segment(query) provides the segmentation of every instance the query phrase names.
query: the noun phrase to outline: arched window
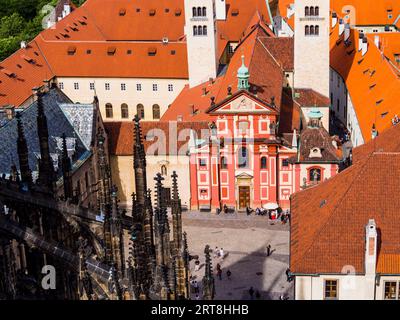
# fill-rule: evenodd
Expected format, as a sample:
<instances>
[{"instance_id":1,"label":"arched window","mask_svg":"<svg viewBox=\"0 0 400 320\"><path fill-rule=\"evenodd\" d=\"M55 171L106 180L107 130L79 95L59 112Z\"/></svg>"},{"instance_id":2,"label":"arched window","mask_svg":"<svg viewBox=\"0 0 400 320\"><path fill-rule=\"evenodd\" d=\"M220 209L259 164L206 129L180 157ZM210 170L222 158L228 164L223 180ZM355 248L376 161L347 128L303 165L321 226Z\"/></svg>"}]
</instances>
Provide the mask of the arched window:
<instances>
[{"instance_id":1,"label":"arched window","mask_svg":"<svg viewBox=\"0 0 400 320\"><path fill-rule=\"evenodd\" d=\"M205 35L206 37L207 33L207 26L203 26L203 35Z\"/></svg>"},{"instance_id":2,"label":"arched window","mask_svg":"<svg viewBox=\"0 0 400 320\"><path fill-rule=\"evenodd\" d=\"M168 172L167 171L167 167L164 165L162 165L161 168L161 175L163 176L167 176Z\"/></svg>"},{"instance_id":3,"label":"arched window","mask_svg":"<svg viewBox=\"0 0 400 320\"><path fill-rule=\"evenodd\" d=\"M198 35L198 31L197 26L194 26L193 29L193 35L196 36Z\"/></svg>"},{"instance_id":4,"label":"arched window","mask_svg":"<svg viewBox=\"0 0 400 320\"><path fill-rule=\"evenodd\" d=\"M319 25L315 26L315 35L319 35L319 26L317 26Z\"/></svg>"},{"instance_id":5,"label":"arched window","mask_svg":"<svg viewBox=\"0 0 400 320\"><path fill-rule=\"evenodd\" d=\"M206 7L203 7L202 10L202 16L206 17L207 13L206 15Z\"/></svg>"},{"instance_id":6,"label":"arched window","mask_svg":"<svg viewBox=\"0 0 400 320\"><path fill-rule=\"evenodd\" d=\"M309 175L309 181L311 181L316 182L321 181L321 169L317 168L312 168L311 170L310 168Z\"/></svg>"},{"instance_id":7,"label":"arched window","mask_svg":"<svg viewBox=\"0 0 400 320\"><path fill-rule=\"evenodd\" d=\"M153 110L153 119L157 120L160 119L160 106L156 104L152 106Z\"/></svg>"},{"instance_id":8,"label":"arched window","mask_svg":"<svg viewBox=\"0 0 400 320\"><path fill-rule=\"evenodd\" d=\"M261 162L260 166L261 164L261 169L267 169L267 157L261 157Z\"/></svg>"},{"instance_id":9,"label":"arched window","mask_svg":"<svg viewBox=\"0 0 400 320\"><path fill-rule=\"evenodd\" d=\"M129 117L129 114L128 105L124 103L121 106L121 116L124 120L125 119Z\"/></svg>"},{"instance_id":10,"label":"arched window","mask_svg":"<svg viewBox=\"0 0 400 320\"><path fill-rule=\"evenodd\" d=\"M203 33L203 28L200 26L198 26L198 35L202 35Z\"/></svg>"},{"instance_id":11,"label":"arched window","mask_svg":"<svg viewBox=\"0 0 400 320\"><path fill-rule=\"evenodd\" d=\"M192 8L193 13L193 17L196 17L197 15L197 8L195 7Z\"/></svg>"},{"instance_id":12,"label":"arched window","mask_svg":"<svg viewBox=\"0 0 400 320\"><path fill-rule=\"evenodd\" d=\"M312 5L310 8L310 16L314 16L315 14L314 8Z\"/></svg>"},{"instance_id":13,"label":"arched window","mask_svg":"<svg viewBox=\"0 0 400 320\"><path fill-rule=\"evenodd\" d=\"M248 151L246 147L241 147L240 149L239 147L238 160L238 167L241 168L248 168L249 164L249 156Z\"/></svg>"},{"instance_id":14,"label":"arched window","mask_svg":"<svg viewBox=\"0 0 400 320\"><path fill-rule=\"evenodd\" d=\"M144 119L145 116L144 107L142 104L138 104L137 107L137 114L139 118L140 119Z\"/></svg>"},{"instance_id":15,"label":"arched window","mask_svg":"<svg viewBox=\"0 0 400 320\"><path fill-rule=\"evenodd\" d=\"M315 35L315 28L316 27L312 26L310 28L310 35Z\"/></svg>"},{"instance_id":16,"label":"arched window","mask_svg":"<svg viewBox=\"0 0 400 320\"><path fill-rule=\"evenodd\" d=\"M221 157L221 169L227 169L228 167L227 158L225 157Z\"/></svg>"},{"instance_id":17,"label":"arched window","mask_svg":"<svg viewBox=\"0 0 400 320\"><path fill-rule=\"evenodd\" d=\"M315 8L315 13L314 11L315 16L319 16L319 8L317 5Z\"/></svg>"},{"instance_id":18,"label":"arched window","mask_svg":"<svg viewBox=\"0 0 400 320\"><path fill-rule=\"evenodd\" d=\"M309 16L310 14L310 10L308 6L306 6L305 9L305 16Z\"/></svg>"},{"instance_id":19,"label":"arched window","mask_svg":"<svg viewBox=\"0 0 400 320\"><path fill-rule=\"evenodd\" d=\"M202 16L202 9L203 8L199 7L197 9L197 16Z\"/></svg>"},{"instance_id":20,"label":"arched window","mask_svg":"<svg viewBox=\"0 0 400 320\"><path fill-rule=\"evenodd\" d=\"M307 24L305 27L305 34L306 36L310 35L310 28Z\"/></svg>"},{"instance_id":21,"label":"arched window","mask_svg":"<svg viewBox=\"0 0 400 320\"><path fill-rule=\"evenodd\" d=\"M106 109L106 118L113 118L113 107L111 103L107 103L105 107Z\"/></svg>"}]
</instances>

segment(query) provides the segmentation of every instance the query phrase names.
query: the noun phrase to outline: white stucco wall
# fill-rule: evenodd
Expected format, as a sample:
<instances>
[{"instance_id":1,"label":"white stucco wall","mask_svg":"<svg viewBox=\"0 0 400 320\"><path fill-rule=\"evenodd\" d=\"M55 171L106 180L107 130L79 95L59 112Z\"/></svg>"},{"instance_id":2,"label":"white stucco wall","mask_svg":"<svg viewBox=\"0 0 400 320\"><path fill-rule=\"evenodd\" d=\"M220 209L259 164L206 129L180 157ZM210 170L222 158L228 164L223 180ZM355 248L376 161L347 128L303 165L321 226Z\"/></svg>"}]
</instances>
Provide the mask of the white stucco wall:
<instances>
[{"instance_id":1,"label":"white stucco wall","mask_svg":"<svg viewBox=\"0 0 400 320\"><path fill-rule=\"evenodd\" d=\"M188 82L188 79L160 79L138 78L72 78L59 77L57 80L58 85L62 84L63 88L62 90L73 102L86 103L91 103L96 92L99 99L100 108L104 121L131 121L137 112L137 104L143 104L145 111L145 121L153 121L153 115L152 108L154 104L159 104L162 116L170 105ZM126 120L121 118L121 104L128 104L129 116ZM110 102L113 106L113 118L106 118L105 105ZM90 89L90 83L95 83L95 91ZM79 90L74 89L74 82L79 84ZM126 84L126 91L121 90L121 84ZM141 84L142 91L137 91L137 84ZM173 84L173 91L168 90L169 84ZM153 84L157 84L157 91L153 91ZM105 89L106 83L110 84L110 90Z\"/></svg>"},{"instance_id":2,"label":"white stucco wall","mask_svg":"<svg viewBox=\"0 0 400 320\"><path fill-rule=\"evenodd\" d=\"M350 132L351 132L351 140L354 148L355 147L364 144L364 140L359 123L357 117L357 115L354 109L353 103L352 103L350 94L348 94L347 101L348 110L347 117L347 127Z\"/></svg>"},{"instance_id":3,"label":"white stucco wall","mask_svg":"<svg viewBox=\"0 0 400 320\"><path fill-rule=\"evenodd\" d=\"M368 276L360 275L352 276L354 275L322 275L318 276L297 276L295 279L295 300L324 300L324 292L325 280L338 280L338 300L384 300L384 281L400 281L400 276L383 276L379 278L378 285L376 285L375 275Z\"/></svg>"}]
</instances>

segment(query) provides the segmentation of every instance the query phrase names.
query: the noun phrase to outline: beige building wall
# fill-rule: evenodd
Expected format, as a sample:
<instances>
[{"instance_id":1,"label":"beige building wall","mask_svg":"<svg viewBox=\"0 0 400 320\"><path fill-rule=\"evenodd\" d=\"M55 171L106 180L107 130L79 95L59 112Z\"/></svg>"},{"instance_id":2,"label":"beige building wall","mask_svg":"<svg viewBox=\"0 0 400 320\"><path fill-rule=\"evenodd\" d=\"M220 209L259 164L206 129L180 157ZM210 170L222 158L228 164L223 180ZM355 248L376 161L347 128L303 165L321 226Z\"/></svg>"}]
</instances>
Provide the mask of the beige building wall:
<instances>
[{"instance_id":1,"label":"beige building wall","mask_svg":"<svg viewBox=\"0 0 400 320\"><path fill-rule=\"evenodd\" d=\"M295 0L295 35L294 39L295 49L294 59L295 71L295 80L294 82L295 88L310 88L328 97L329 95L329 50L330 0ZM310 6L319 7L319 16L309 17L305 17L305 6L312 7ZM305 26L319 26L319 35L313 35L305 36Z\"/></svg>"},{"instance_id":2,"label":"beige building wall","mask_svg":"<svg viewBox=\"0 0 400 320\"><path fill-rule=\"evenodd\" d=\"M157 173L161 173L162 166L165 166L166 170L166 175L163 176L165 179L163 183L165 188L171 188L172 184L171 176L174 170L177 172L178 178L179 192L183 208L184 207L190 207L190 188L189 157L184 155L178 156L171 156L161 155L159 156L147 156L147 180L148 188L154 191L154 178ZM121 208L130 208L132 200L131 196L135 191L135 183L133 165L133 156L118 156L112 155L110 159L113 183L118 187L120 203ZM152 192L152 199L154 204L154 196Z\"/></svg>"},{"instance_id":3,"label":"beige building wall","mask_svg":"<svg viewBox=\"0 0 400 320\"><path fill-rule=\"evenodd\" d=\"M86 103L91 103L95 94L97 94L99 101L100 110L104 121L131 121L137 112L137 104L143 104L145 111L145 116L144 120L148 121L157 120L159 119L153 119L153 105L159 105L161 116L165 113L171 103L172 103L188 82L188 79L162 79L128 78L87 78L81 77L73 78L59 77L57 80L58 85L62 90L73 102ZM113 107L113 118L106 118L105 107L107 103L111 103ZM128 118L122 118L121 113L121 104L127 104L129 112ZM94 83L95 91L90 88L90 83ZM141 86L141 91L136 90L139 83ZM157 91L153 91L153 85L157 85ZM121 84L125 84L125 90L122 90ZM110 89L106 91L106 84L108 84ZM78 83L78 89L75 88Z\"/></svg>"}]
</instances>

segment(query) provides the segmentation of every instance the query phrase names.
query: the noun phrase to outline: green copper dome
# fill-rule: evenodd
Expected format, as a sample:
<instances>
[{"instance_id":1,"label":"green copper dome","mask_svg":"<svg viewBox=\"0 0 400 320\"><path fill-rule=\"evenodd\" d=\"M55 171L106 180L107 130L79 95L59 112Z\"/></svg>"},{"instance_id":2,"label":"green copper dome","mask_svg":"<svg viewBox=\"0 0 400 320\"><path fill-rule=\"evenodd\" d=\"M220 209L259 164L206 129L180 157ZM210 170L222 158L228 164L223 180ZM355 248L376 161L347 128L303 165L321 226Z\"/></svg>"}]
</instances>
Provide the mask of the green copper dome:
<instances>
[{"instance_id":1,"label":"green copper dome","mask_svg":"<svg viewBox=\"0 0 400 320\"><path fill-rule=\"evenodd\" d=\"M318 109L316 108L314 108L309 111L308 116L311 119L321 119L323 116L322 112Z\"/></svg>"},{"instance_id":2,"label":"green copper dome","mask_svg":"<svg viewBox=\"0 0 400 320\"><path fill-rule=\"evenodd\" d=\"M241 90L248 90L250 86L249 87L249 82L248 80L250 76L249 71L245 64L245 58L243 54L242 56L242 64L240 68L239 67L237 75L238 81L238 89Z\"/></svg>"}]
</instances>

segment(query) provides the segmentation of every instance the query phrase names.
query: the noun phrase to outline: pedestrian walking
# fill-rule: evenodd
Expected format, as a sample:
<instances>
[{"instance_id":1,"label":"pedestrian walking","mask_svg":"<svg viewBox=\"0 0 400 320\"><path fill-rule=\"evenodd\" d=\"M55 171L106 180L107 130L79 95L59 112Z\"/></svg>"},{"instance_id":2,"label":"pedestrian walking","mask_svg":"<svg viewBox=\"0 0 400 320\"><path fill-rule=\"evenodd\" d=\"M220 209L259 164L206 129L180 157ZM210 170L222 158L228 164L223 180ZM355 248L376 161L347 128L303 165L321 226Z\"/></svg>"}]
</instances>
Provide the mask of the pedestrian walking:
<instances>
[{"instance_id":1,"label":"pedestrian walking","mask_svg":"<svg viewBox=\"0 0 400 320\"><path fill-rule=\"evenodd\" d=\"M221 279L222 281L222 270L220 269L217 270L217 275L220 281Z\"/></svg>"},{"instance_id":2,"label":"pedestrian walking","mask_svg":"<svg viewBox=\"0 0 400 320\"><path fill-rule=\"evenodd\" d=\"M231 275L232 274L230 270L227 270L226 275L227 273L227 277L230 281L230 277Z\"/></svg>"},{"instance_id":3,"label":"pedestrian walking","mask_svg":"<svg viewBox=\"0 0 400 320\"><path fill-rule=\"evenodd\" d=\"M271 247L270 243L267 247L267 256L270 256L271 254Z\"/></svg>"},{"instance_id":4,"label":"pedestrian walking","mask_svg":"<svg viewBox=\"0 0 400 320\"><path fill-rule=\"evenodd\" d=\"M249 292L248 290L251 300L253 300L254 294L255 291L254 291L253 287L250 287Z\"/></svg>"},{"instance_id":5,"label":"pedestrian walking","mask_svg":"<svg viewBox=\"0 0 400 320\"><path fill-rule=\"evenodd\" d=\"M195 299L196 300L200 300L200 298L199 294L196 294Z\"/></svg>"},{"instance_id":6,"label":"pedestrian walking","mask_svg":"<svg viewBox=\"0 0 400 320\"><path fill-rule=\"evenodd\" d=\"M214 254L214 258L218 258L219 256L219 251L218 247L215 247Z\"/></svg>"},{"instance_id":7,"label":"pedestrian walking","mask_svg":"<svg viewBox=\"0 0 400 320\"><path fill-rule=\"evenodd\" d=\"M224 258L224 251L222 247L220 250L220 256L223 260Z\"/></svg>"},{"instance_id":8,"label":"pedestrian walking","mask_svg":"<svg viewBox=\"0 0 400 320\"><path fill-rule=\"evenodd\" d=\"M259 291L257 289L255 294L256 300L260 300L261 296Z\"/></svg>"},{"instance_id":9,"label":"pedestrian walking","mask_svg":"<svg viewBox=\"0 0 400 320\"><path fill-rule=\"evenodd\" d=\"M194 281L194 291L197 295L199 292L199 286L197 282L198 281Z\"/></svg>"}]
</instances>

